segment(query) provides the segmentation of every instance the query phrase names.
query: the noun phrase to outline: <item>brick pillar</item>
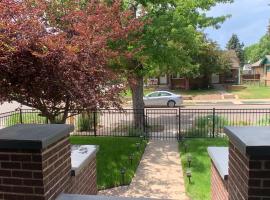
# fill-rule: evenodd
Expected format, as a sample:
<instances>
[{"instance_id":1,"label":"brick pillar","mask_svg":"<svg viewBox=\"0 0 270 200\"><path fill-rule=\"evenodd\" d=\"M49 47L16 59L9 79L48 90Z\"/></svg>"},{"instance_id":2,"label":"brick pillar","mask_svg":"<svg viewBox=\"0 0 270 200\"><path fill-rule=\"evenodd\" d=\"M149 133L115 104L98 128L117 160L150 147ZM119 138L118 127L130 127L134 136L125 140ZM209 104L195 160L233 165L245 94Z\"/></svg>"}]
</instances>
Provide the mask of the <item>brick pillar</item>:
<instances>
[{"instance_id":1,"label":"brick pillar","mask_svg":"<svg viewBox=\"0 0 270 200\"><path fill-rule=\"evenodd\" d=\"M208 147L208 152L211 159L211 200L228 200L228 153L229 155L227 147Z\"/></svg>"},{"instance_id":2,"label":"brick pillar","mask_svg":"<svg viewBox=\"0 0 270 200\"><path fill-rule=\"evenodd\" d=\"M230 141L229 148L229 175L228 184L229 200L263 200L270 199L270 127L226 127L225 131L229 137Z\"/></svg>"},{"instance_id":3,"label":"brick pillar","mask_svg":"<svg viewBox=\"0 0 270 200\"><path fill-rule=\"evenodd\" d=\"M0 183L0 199L9 200L46 200L55 199L60 193L68 191L69 187L71 168L70 153L69 132L72 131L72 127L67 125L18 125L0 130Z\"/></svg>"},{"instance_id":4,"label":"brick pillar","mask_svg":"<svg viewBox=\"0 0 270 200\"><path fill-rule=\"evenodd\" d=\"M220 174L215 166L215 165L213 162L211 165L211 200L228 200L228 192L227 188L228 184L228 181L223 179L220 175Z\"/></svg>"}]
</instances>

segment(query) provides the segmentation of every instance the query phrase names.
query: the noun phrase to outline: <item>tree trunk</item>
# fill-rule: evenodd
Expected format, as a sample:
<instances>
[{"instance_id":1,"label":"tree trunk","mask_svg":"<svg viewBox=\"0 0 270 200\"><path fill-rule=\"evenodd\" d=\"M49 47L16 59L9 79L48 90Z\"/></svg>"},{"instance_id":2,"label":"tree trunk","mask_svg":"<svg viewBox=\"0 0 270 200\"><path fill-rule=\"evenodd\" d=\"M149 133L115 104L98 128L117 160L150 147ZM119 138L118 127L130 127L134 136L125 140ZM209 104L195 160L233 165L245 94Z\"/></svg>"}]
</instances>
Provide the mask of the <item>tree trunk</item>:
<instances>
[{"instance_id":1,"label":"tree trunk","mask_svg":"<svg viewBox=\"0 0 270 200\"><path fill-rule=\"evenodd\" d=\"M141 130L139 131L144 131L145 124L144 113L143 88L143 76L136 75L131 78L129 78L129 83L132 95L132 101L134 112L134 122L135 128Z\"/></svg>"},{"instance_id":2,"label":"tree trunk","mask_svg":"<svg viewBox=\"0 0 270 200\"><path fill-rule=\"evenodd\" d=\"M172 87L172 75L170 74L167 75L168 79L168 86L170 90L174 89Z\"/></svg>"},{"instance_id":3,"label":"tree trunk","mask_svg":"<svg viewBox=\"0 0 270 200\"><path fill-rule=\"evenodd\" d=\"M64 112L61 116L57 116L53 115L47 116L48 120L49 120L50 124L65 124L67 118L67 114L65 113Z\"/></svg>"},{"instance_id":4,"label":"tree trunk","mask_svg":"<svg viewBox=\"0 0 270 200\"><path fill-rule=\"evenodd\" d=\"M49 116L47 117L51 125L52 124L57 124L58 121L55 116Z\"/></svg>"},{"instance_id":5,"label":"tree trunk","mask_svg":"<svg viewBox=\"0 0 270 200\"><path fill-rule=\"evenodd\" d=\"M65 119L63 118L60 119L56 117L50 117L49 119L48 117L50 124L65 124L66 120L66 117Z\"/></svg>"}]
</instances>

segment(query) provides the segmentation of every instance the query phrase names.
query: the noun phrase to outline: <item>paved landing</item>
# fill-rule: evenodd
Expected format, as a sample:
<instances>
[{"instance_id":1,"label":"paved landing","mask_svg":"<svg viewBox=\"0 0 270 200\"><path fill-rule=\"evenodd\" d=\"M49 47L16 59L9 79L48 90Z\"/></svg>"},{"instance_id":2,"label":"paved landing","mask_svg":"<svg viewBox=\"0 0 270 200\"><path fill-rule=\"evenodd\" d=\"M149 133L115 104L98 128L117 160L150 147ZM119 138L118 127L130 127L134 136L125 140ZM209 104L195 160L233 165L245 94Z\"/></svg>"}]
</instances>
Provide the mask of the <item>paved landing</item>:
<instances>
[{"instance_id":1,"label":"paved landing","mask_svg":"<svg viewBox=\"0 0 270 200\"><path fill-rule=\"evenodd\" d=\"M188 199L185 193L183 173L180 160L180 156L178 150L178 145L177 141L169 141L153 140L149 142L139 166L130 186L116 188L108 190L102 191L99 194L115 196L132 197L139 197L161 199L167 199L188 200Z\"/></svg>"}]
</instances>

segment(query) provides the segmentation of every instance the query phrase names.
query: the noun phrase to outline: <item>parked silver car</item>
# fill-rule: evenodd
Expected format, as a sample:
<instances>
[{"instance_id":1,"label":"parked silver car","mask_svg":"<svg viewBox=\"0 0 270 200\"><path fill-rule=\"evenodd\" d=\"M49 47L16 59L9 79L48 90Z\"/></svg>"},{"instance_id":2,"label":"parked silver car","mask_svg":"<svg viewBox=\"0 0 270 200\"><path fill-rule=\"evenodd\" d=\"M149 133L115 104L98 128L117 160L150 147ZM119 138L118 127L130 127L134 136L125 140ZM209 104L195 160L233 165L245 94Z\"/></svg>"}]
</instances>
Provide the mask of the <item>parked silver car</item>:
<instances>
[{"instance_id":1,"label":"parked silver car","mask_svg":"<svg viewBox=\"0 0 270 200\"><path fill-rule=\"evenodd\" d=\"M164 106L171 107L180 106L183 102L182 96L181 95L177 95L173 93L166 91L157 91L150 93L144 97L144 102L145 106Z\"/></svg>"}]
</instances>

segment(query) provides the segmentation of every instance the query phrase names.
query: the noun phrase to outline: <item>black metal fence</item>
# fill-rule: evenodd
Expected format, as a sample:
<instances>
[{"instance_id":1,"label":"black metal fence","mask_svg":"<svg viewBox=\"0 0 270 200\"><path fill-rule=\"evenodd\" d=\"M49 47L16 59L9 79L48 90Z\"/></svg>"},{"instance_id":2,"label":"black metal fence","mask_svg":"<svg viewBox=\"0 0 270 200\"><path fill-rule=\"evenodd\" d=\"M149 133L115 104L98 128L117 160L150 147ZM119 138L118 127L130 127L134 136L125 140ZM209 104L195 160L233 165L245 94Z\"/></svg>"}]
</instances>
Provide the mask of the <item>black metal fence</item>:
<instances>
[{"instance_id":1,"label":"black metal fence","mask_svg":"<svg viewBox=\"0 0 270 200\"><path fill-rule=\"evenodd\" d=\"M224 137L224 126L270 126L270 109L219 109L175 108L147 108L143 110L137 110L129 109L119 110L111 109L85 112L75 116L69 117L65 123L74 125L75 129L72 135L89 136L112 136L133 137L142 136L150 138L173 139L180 139L183 137L198 137L202 138L211 137ZM47 119L41 116L39 111L28 109L19 109L15 111L0 114L0 128L11 126L17 124L26 124L30 123L41 124L49 123ZM142 124L139 126L134 122L134 118L139 116L142 120Z\"/></svg>"}]
</instances>

